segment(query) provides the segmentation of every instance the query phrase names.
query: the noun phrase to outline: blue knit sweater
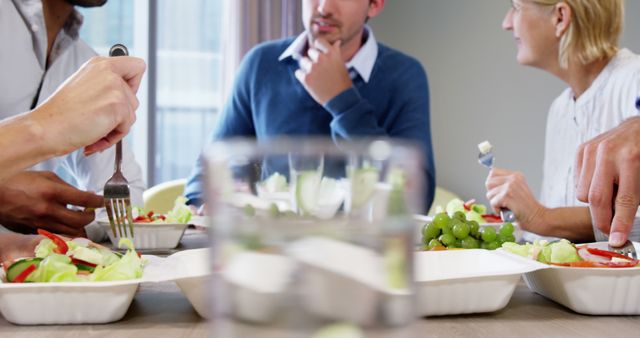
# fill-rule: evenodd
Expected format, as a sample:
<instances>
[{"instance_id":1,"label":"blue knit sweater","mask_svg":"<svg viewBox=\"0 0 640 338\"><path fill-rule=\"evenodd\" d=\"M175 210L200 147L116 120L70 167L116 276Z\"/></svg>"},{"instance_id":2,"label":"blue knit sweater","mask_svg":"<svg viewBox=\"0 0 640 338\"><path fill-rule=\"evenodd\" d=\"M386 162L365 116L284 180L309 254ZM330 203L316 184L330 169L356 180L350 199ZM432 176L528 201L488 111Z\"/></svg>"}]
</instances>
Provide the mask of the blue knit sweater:
<instances>
[{"instance_id":1,"label":"blue knit sweater","mask_svg":"<svg viewBox=\"0 0 640 338\"><path fill-rule=\"evenodd\" d=\"M425 212L432 203L435 189L435 170L431 140L429 113L429 94L426 73L417 60L381 44L378 45L378 55L368 83L358 76L353 80L355 86L343 92L323 106L314 101L294 75L299 66L294 58L277 59L293 41L293 37L259 45L247 54L242 63L236 78L232 94L223 111L216 129L212 135L212 141L237 136L254 136L258 141L271 139L281 135L294 136L330 136L335 140L357 137L386 137L410 140L420 145L424 154ZM197 163L185 189L185 195L191 204L199 204L203 195L203 160L201 156Z\"/></svg>"}]
</instances>

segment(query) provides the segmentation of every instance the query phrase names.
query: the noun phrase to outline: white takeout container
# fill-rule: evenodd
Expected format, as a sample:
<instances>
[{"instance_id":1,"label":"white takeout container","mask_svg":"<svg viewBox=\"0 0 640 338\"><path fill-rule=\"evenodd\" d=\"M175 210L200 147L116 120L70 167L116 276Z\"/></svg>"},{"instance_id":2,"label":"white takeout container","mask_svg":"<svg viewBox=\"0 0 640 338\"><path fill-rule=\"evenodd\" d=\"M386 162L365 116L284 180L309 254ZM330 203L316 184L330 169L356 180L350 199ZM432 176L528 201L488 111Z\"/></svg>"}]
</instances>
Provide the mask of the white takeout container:
<instances>
[{"instance_id":1,"label":"white takeout container","mask_svg":"<svg viewBox=\"0 0 640 338\"><path fill-rule=\"evenodd\" d=\"M168 257L168 259L177 261L178 273L175 277L174 281L178 286L200 316L209 319L213 318L213 302L212 298L213 282L212 267L210 263L210 248L203 248L201 249L187 250L176 253Z\"/></svg>"},{"instance_id":2,"label":"white takeout container","mask_svg":"<svg viewBox=\"0 0 640 338\"><path fill-rule=\"evenodd\" d=\"M44 283L0 283L0 311L5 319L12 323L22 325L65 324L99 324L113 322L119 320L124 316L132 301L140 280L106 282L82 282Z\"/></svg>"},{"instance_id":3,"label":"white takeout container","mask_svg":"<svg viewBox=\"0 0 640 338\"><path fill-rule=\"evenodd\" d=\"M295 263L286 256L248 251L243 251L232 256L227 264L225 270L221 272L228 294L224 296L230 298L231 313L238 319L256 323L265 323L273 321L282 306L283 295L287 290L295 268Z\"/></svg>"},{"instance_id":4,"label":"white takeout container","mask_svg":"<svg viewBox=\"0 0 640 338\"><path fill-rule=\"evenodd\" d=\"M524 281L531 290L541 295L565 306L578 313L593 315L640 315L640 268L578 268L555 266L546 266L548 268L531 272L524 275ZM636 250L640 250L640 245L634 242Z\"/></svg>"},{"instance_id":5,"label":"white takeout container","mask_svg":"<svg viewBox=\"0 0 640 338\"><path fill-rule=\"evenodd\" d=\"M373 250L337 240L319 237L309 237L293 243L288 250L289 254L299 263L300 274L304 307L311 313L326 319L352 322L360 325L369 326L374 325L381 303L388 321L393 325L398 325L408 320L413 314L402 311L408 307L402 305L411 300L411 290L396 290L386 287L384 282L383 257Z\"/></svg>"},{"instance_id":6,"label":"white takeout container","mask_svg":"<svg viewBox=\"0 0 640 338\"><path fill-rule=\"evenodd\" d=\"M172 249L177 247L188 225L189 224L169 223L133 223L134 234L133 243L136 250L155 249ZM117 246L121 236L114 236L108 219L100 219L97 222L107 233L114 247Z\"/></svg>"},{"instance_id":7,"label":"white takeout container","mask_svg":"<svg viewBox=\"0 0 640 338\"><path fill-rule=\"evenodd\" d=\"M416 234L415 236L417 244L422 244L422 230L424 225L433 221L433 217L419 214L414 214L413 217L416 227ZM514 227L514 231L513 234L517 243L519 243L523 241L524 232L517 223L512 223ZM480 227L485 227L489 226L494 227L497 231L503 223L479 223Z\"/></svg>"},{"instance_id":8,"label":"white takeout container","mask_svg":"<svg viewBox=\"0 0 640 338\"><path fill-rule=\"evenodd\" d=\"M491 312L499 310L505 307L510 299L523 273L546 268L546 265L534 261L517 258L499 251L493 251L478 249L467 249L465 250L428 251L416 252L414 256L414 268L416 288L417 314L421 316L433 316Z\"/></svg>"}]
</instances>

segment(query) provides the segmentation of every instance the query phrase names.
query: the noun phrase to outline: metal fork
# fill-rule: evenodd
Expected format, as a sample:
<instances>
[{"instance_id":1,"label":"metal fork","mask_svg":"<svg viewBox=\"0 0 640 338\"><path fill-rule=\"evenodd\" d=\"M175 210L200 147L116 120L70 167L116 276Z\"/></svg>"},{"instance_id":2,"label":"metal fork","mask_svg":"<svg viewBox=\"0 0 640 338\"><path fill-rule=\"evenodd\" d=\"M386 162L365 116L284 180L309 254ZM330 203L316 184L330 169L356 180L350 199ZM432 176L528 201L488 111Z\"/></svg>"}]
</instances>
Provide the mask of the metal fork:
<instances>
[{"instance_id":1,"label":"metal fork","mask_svg":"<svg viewBox=\"0 0 640 338\"><path fill-rule=\"evenodd\" d=\"M628 240L620 247L613 247L608 244L608 236L603 232L592 222L592 227L594 234L595 244L598 249L600 249L619 253L620 254L625 255L635 260L638 256L635 248L632 242Z\"/></svg>"},{"instance_id":2,"label":"metal fork","mask_svg":"<svg viewBox=\"0 0 640 338\"><path fill-rule=\"evenodd\" d=\"M632 241L627 240L622 247L613 247L608 244L608 242L600 241L593 243L588 244L589 247L593 247L598 249L605 250L618 253L626 256L637 261L638 257L637 252Z\"/></svg>"},{"instance_id":3,"label":"metal fork","mask_svg":"<svg viewBox=\"0 0 640 338\"><path fill-rule=\"evenodd\" d=\"M477 145L480 151L478 158L478 162L482 165L490 169L493 168L494 162L494 157L491 144L487 140ZM510 210L506 208L501 208L500 213L501 219L505 222L515 222L516 220L514 213Z\"/></svg>"},{"instance_id":4,"label":"metal fork","mask_svg":"<svg viewBox=\"0 0 640 338\"><path fill-rule=\"evenodd\" d=\"M105 204L110 224L114 237L118 237L122 238L127 237L134 238L133 224L131 212L130 193L128 182L123 175L121 170L122 154L122 140L116 143L115 166L114 173L104 186L104 194ZM128 55L128 50L124 45L116 44L110 48L109 56L121 56ZM129 235L127 235L127 227L129 231Z\"/></svg>"}]
</instances>

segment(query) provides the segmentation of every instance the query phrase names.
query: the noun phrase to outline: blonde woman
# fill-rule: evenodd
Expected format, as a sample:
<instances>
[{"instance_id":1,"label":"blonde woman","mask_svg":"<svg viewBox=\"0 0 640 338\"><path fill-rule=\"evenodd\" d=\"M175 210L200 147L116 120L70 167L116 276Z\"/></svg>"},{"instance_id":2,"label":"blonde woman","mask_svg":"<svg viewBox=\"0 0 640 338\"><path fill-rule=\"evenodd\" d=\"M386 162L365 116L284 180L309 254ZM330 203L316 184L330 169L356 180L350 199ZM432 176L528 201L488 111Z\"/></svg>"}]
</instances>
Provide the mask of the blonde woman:
<instances>
[{"instance_id":1,"label":"blonde woman","mask_svg":"<svg viewBox=\"0 0 640 338\"><path fill-rule=\"evenodd\" d=\"M486 181L487 197L494 208L506 207L514 212L522 228L527 231L526 240L534 240L540 235L566 238L577 241L592 240L594 235L589 207L577 200L574 177L576 152L581 144L615 127L628 118L639 115L634 103L640 92L640 58L628 50L618 48L618 41L623 26L624 6L623 0L514 0L503 22L503 28L513 33L517 46L517 61L521 64L536 67L551 73L566 83L568 87L552 104L548 115L543 173L542 191L540 201L535 198L522 174L505 169L497 168L491 171ZM600 233L596 232L596 239L603 240Z\"/></svg>"}]
</instances>

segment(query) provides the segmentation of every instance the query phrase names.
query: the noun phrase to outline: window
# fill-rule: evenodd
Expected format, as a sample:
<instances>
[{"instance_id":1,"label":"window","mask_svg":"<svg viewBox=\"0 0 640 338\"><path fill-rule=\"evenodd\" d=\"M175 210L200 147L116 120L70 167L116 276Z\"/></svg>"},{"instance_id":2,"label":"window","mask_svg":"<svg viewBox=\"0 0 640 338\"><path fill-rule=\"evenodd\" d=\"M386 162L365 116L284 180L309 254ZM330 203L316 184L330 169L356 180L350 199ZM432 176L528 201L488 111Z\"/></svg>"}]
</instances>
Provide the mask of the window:
<instances>
[{"instance_id":1,"label":"window","mask_svg":"<svg viewBox=\"0 0 640 338\"><path fill-rule=\"evenodd\" d=\"M85 18L80 36L99 53L105 55L112 44L124 43L132 54L149 60L147 74L138 96L141 102L141 107L138 112L138 120L128 141L132 142L136 158L143 168L147 182L150 186L160 182L188 176L203 145L213 128L222 103L220 91L221 44L220 39L222 0L169 0L147 1L110 0L101 8L80 9ZM155 89L150 96L147 88Z\"/></svg>"}]
</instances>

